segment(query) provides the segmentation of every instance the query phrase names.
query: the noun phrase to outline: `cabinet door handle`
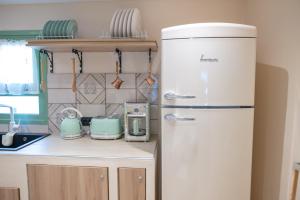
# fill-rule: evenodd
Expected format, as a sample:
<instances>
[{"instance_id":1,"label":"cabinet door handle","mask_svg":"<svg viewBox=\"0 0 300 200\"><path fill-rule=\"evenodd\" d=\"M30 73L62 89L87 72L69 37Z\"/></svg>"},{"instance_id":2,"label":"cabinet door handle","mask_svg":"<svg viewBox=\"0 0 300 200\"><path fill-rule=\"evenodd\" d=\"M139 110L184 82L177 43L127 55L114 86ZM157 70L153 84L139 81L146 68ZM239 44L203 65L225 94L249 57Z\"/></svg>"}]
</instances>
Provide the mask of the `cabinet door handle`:
<instances>
[{"instance_id":1,"label":"cabinet door handle","mask_svg":"<svg viewBox=\"0 0 300 200\"><path fill-rule=\"evenodd\" d=\"M166 93L164 96L164 98L168 100L181 99L192 99L197 97L195 96L183 95L179 95L172 92L168 92L170 93Z\"/></svg>"},{"instance_id":2,"label":"cabinet door handle","mask_svg":"<svg viewBox=\"0 0 300 200\"><path fill-rule=\"evenodd\" d=\"M138 181L141 183L143 179L143 176L138 176Z\"/></svg>"},{"instance_id":3,"label":"cabinet door handle","mask_svg":"<svg viewBox=\"0 0 300 200\"><path fill-rule=\"evenodd\" d=\"M165 120L170 121L194 121L195 119L196 118L190 117L179 117L174 114L166 114L164 117Z\"/></svg>"},{"instance_id":4,"label":"cabinet door handle","mask_svg":"<svg viewBox=\"0 0 300 200\"><path fill-rule=\"evenodd\" d=\"M100 181L103 181L104 179L104 175L102 175L104 174L100 175Z\"/></svg>"}]
</instances>

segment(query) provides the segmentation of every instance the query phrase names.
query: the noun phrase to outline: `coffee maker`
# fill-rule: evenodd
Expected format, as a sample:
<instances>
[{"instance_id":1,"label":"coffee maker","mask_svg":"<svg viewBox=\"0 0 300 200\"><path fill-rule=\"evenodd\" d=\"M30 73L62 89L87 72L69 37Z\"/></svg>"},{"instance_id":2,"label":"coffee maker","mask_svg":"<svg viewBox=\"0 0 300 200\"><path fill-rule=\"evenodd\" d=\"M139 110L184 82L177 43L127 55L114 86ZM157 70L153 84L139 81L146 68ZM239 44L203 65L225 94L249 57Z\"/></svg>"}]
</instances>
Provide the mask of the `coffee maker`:
<instances>
[{"instance_id":1,"label":"coffee maker","mask_svg":"<svg viewBox=\"0 0 300 200\"><path fill-rule=\"evenodd\" d=\"M149 103L136 103L126 102L124 105L124 126L125 140L128 141L145 141L143 142L149 141L150 137L150 120Z\"/></svg>"}]
</instances>

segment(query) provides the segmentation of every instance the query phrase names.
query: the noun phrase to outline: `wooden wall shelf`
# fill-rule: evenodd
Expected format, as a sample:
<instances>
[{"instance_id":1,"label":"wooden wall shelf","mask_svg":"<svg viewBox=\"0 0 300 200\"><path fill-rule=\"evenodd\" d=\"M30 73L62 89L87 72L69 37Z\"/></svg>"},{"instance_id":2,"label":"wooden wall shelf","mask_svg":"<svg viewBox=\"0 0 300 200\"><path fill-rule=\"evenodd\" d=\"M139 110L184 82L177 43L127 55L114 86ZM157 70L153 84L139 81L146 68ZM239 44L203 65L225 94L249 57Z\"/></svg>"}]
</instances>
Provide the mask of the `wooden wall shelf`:
<instances>
[{"instance_id":1,"label":"wooden wall shelf","mask_svg":"<svg viewBox=\"0 0 300 200\"><path fill-rule=\"evenodd\" d=\"M42 40L31 40L27 41L27 46L29 46L40 49L44 49L49 51L58 52L72 52L72 49L76 49L80 51L87 52L113 52L117 48L122 51L127 52L146 52L150 49L154 52L158 50L157 42L154 40L127 39L44 39Z\"/></svg>"}]
</instances>

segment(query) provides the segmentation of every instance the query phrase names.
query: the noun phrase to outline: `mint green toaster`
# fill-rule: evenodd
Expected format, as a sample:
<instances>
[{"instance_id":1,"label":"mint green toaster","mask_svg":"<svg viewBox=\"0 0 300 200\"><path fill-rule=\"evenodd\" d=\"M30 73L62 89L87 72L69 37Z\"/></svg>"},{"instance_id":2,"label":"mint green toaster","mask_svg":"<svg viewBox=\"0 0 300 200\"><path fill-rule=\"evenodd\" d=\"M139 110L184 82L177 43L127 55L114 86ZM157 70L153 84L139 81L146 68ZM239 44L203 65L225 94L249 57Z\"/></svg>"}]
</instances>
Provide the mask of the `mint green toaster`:
<instances>
[{"instance_id":1,"label":"mint green toaster","mask_svg":"<svg viewBox=\"0 0 300 200\"><path fill-rule=\"evenodd\" d=\"M90 128L91 138L96 139L117 139L121 137L122 135L122 133L121 122L119 118L109 118L97 117L92 119L90 123Z\"/></svg>"}]
</instances>

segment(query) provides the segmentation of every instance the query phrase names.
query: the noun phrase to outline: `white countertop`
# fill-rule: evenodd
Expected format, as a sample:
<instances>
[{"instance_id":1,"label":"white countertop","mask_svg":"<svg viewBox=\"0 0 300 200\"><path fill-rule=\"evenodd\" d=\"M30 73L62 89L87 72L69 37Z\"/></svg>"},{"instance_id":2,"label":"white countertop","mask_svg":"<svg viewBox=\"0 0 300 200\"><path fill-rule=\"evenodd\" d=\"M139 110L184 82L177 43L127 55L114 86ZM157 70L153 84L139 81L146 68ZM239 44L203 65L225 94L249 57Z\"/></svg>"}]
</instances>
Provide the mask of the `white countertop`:
<instances>
[{"instance_id":1,"label":"white countertop","mask_svg":"<svg viewBox=\"0 0 300 200\"><path fill-rule=\"evenodd\" d=\"M91 139L87 136L78 139L72 140L65 140L61 138L58 135L54 134L47 137L24 148L17 151L0 151L0 156L3 155L40 156L46 156L69 157L84 157L91 158L112 159L152 159L154 158L157 146L157 136L152 134L150 142L127 142L123 139L115 140L95 140Z\"/></svg>"}]
</instances>

